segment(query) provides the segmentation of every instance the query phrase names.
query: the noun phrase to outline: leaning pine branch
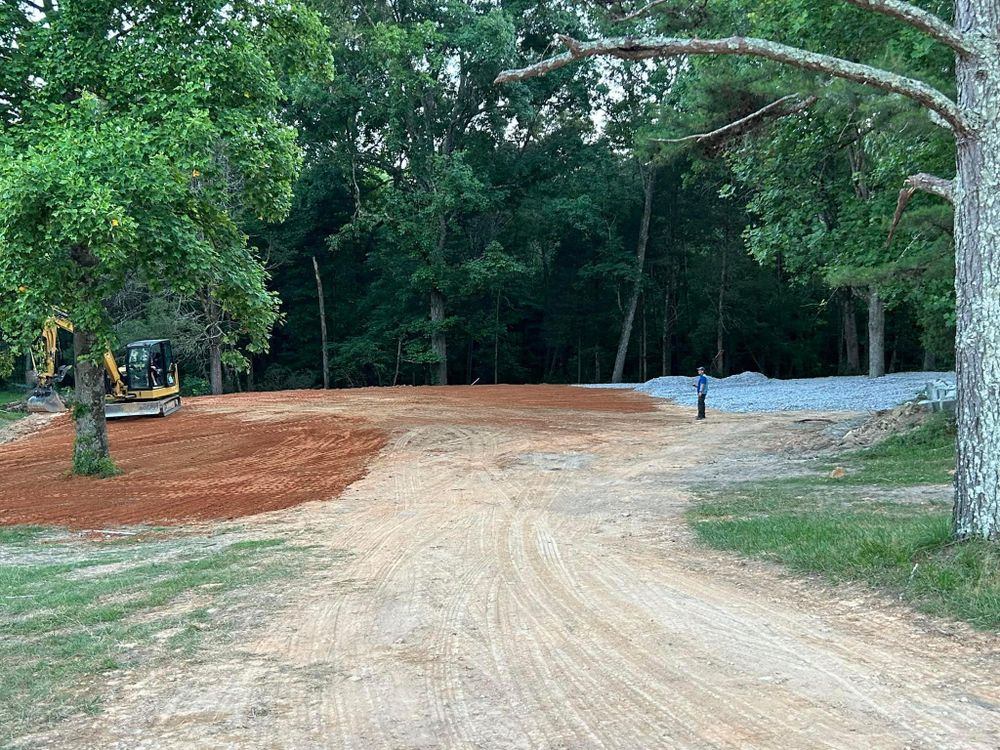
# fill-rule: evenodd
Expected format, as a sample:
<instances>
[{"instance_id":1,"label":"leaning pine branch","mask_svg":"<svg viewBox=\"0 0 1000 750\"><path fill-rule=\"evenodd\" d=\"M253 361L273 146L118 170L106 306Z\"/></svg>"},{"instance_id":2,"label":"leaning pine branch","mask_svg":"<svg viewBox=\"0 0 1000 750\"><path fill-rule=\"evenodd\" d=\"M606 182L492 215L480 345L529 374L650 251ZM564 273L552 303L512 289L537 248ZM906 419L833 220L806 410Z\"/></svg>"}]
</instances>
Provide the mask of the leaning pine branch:
<instances>
[{"instance_id":1,"label":"leaning pine branch","mask_svg":"<svg viewBox=\"0 0 1000 750\"><path fill-rule=\"evenodd\" d=\"M899 0L845 0L850 4L900 20L928 35L964 56L972 55L973 51L966 36L953 26L932 13L907 2Z\"/></svg>"},{"instance_id":2,"label":"leaning pine branch","mask_svg":"<svg viewBox=\"0 0 1000 750\"><path fill-rule=\"evenodd\" d=\"M673 139L650 139L655 142L675 144L694 141L699 143L712 140L740 135L750 129L760 121L769 118L782 118L801 112L810 107L818 101L817 97L810 96L789 107L782 106L791 100L799 98L800 94L790 94L775 101L747 116L707 133L695 134Z\"/></svg>"},{"instance_id":3,"label":"leaning pine branch","mask_svg":"<svg viewBox=\"0 0 1000 750\"><path fill-rule=\"evenodd\" d=\"M953 181L941 178L925 173L920 173L907 178L904 184L904 188L900 191L897 206L885 247L888 248L891 244L898 226L907 207L914 194L919 191L933 194L954 204L954 188Z\"/></svg>"},{"instance_id":4,"label":"leaning pine branch","mask_svg":"<svg viewBox=\"0 0 1000 750\"><path fill-rule=\"evenodd\" d=\"M607 56L633 60L692 55L728 55L761 57L802 69L823 73L907 97L938 113L958 135L969 134L971 127L955 102L943 93L923 82L873 67L762 39L738 37L709 40L664 37L622 38L606 38L591 42L583 42L564 36L560 40L569 48L567 52L523 68L504 71L496 79L496 84L541 76L581 59L598 56Z\"/></svg>"}]
</instances>

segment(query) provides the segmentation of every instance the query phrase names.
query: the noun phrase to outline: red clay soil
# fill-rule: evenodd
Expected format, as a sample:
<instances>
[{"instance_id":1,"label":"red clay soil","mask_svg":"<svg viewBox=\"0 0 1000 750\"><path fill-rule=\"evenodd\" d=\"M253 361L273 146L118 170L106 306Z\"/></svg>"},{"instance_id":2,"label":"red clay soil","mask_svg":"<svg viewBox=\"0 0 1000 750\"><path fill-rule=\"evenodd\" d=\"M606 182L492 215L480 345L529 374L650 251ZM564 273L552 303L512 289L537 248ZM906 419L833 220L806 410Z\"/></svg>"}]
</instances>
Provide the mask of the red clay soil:
<instances>
[{"instance_id":1,"label":"red clay soil","mask_svg":"<svg viewBox=\"0 0 1000 750\"><path fill-rule=\"evenodd\" d=\"M68 419L0 449L0 525L24 524L54 524L77 528L139 523L170 524L185 520L227 519L289 507L306 501L332 499L364 474L368 460L384 446L385 434L364 420L333 415L316 415L285 420L243 421L238 414L201 413L188 407L165 419L121 420L109 423L111 450L124 475L103 480L67 476L71 461L72 427Z\"/></svg>"},{"instance_id":2,"label":"red clay soil","mask_svg":"<svg viewBox=\"0 0 1000 750\"><path fill-rule=\"evenodd\" d=\"M388 432L428 422L505 422L519 418L559 426L558 412L632 413L653 411L653 399L628 391L585 389L562 386L461 386L444 388L412 387L240 394L187 400L183 410L165 419L120 420L108 423L112 453L124 476L103 480L69 476L73 425L64 418L34 434L0 446L0 525L49 523L83 530L125 524L170 524L190 520L230 519L284 508L310 501L332 499L364 475L368 463L386 444Z\"/></svg>"},{"instance_id":3,"label":"red clay soil","mask_svg":"<svg viewBox=\"0 0 1000 750\"><path fill-rule=\"evenodd\" d=\"M387 403L403 403L433 412L436 405L446 409L508 409L522 411L526 409L553 409L589 412L630 413L652 412L656 407L656 402L648 396L628 389L586 388L562 385L459 385L445 387L423 386L405 386L330 390L254 392L198 399L198 403L208 407L216 404L227 410L240 406L279 404L326 404L342 400L372 399Z\"/></svg>"}]
</instances>

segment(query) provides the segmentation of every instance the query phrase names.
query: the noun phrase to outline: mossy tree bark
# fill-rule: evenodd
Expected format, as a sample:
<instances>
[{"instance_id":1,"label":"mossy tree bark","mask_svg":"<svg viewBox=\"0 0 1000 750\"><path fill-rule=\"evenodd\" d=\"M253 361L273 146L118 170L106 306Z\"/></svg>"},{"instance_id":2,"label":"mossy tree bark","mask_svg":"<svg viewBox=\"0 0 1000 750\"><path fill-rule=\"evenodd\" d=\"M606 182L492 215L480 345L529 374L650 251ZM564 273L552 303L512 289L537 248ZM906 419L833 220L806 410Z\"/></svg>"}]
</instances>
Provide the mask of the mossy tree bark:
<instances>
[{"instance_id":1,"label":"mossy tree bark","mask_svg":"<svg viewBox=\"0 0 1000 750\"><path fill-rule=\"evenodd\" d=\"M79 330L74 333L75 375L75 387L76 403L73 411L75 422L75 437L73 459L74 474L105 474L110 463L110 456L105 409L105 387L103 366L95 363L100 354L95 337Z\"/></svg>"},{"instance_id":2,"label":"mossy tree bark","mask_svg":"<svg viewBox=\"0 0 1000 750\"><path fill-rule=\"evenodd\" d=\"M956 3L956 27L979 41L977 54L957 58L959 106L975 117L976 132L958 139L957 176L955 184L956 300L957 335L956 340L958 451L953 529L957 539L981 538L1000 542L1000 5L994 0L964 0Z\"/></svg>"}]
</instances>

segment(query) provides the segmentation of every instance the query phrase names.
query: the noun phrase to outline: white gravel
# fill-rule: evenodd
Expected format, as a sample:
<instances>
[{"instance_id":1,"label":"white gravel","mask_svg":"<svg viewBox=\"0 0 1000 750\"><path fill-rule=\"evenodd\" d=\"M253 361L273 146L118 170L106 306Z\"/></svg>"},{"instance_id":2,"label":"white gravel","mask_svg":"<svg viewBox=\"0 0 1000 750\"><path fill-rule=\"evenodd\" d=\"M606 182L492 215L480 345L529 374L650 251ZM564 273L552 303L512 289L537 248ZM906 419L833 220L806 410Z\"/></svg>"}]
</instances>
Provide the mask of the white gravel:
<instances>
[{"instance_id":1,"label":"white gravel","mask_svg":"<svg viewBox=\"0 0 1000 750\"><path fill-rule=\"evenodd\" d=\"M954 384L956 374L943 372L896 373L875 379L859 376L783 380L771 379L760 373L746 372L723 379L709 378L707 409L734 412L759 412L796 410L861 412L887 409L912 400L926 389L928 383L941 380ZM654 379L642 384L620 385L594 385L585 387L626 387L684 405L696 406L695 376L673 376Z\"/></svg>"}]
</instances>

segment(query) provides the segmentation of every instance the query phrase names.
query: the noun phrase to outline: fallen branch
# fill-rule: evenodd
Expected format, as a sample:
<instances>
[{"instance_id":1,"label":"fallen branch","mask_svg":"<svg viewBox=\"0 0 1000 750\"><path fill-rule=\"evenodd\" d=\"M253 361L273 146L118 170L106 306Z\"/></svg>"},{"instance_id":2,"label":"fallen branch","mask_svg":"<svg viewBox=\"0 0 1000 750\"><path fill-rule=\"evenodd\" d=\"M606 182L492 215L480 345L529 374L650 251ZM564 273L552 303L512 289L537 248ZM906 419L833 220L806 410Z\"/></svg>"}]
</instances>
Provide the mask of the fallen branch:
<instances>
[{"instance_id":1,"label":"fallen branch","mask_svg":"<svg viewBox=\"0 0 1000 750\"><path fill-rule=\"evenodd\" d=\"M671 139L650 139L655 142L674 144L691 141L700 142L725 137L731 137L743 134L759 121L766 118L782 118L801 112L810 107L818 101L817 97L810 96L787 108L781 108L784 104L799 97L799 94L789 94L742 118L710 132L690 135L684 137Z\"/></svg>"}]
</instances>

